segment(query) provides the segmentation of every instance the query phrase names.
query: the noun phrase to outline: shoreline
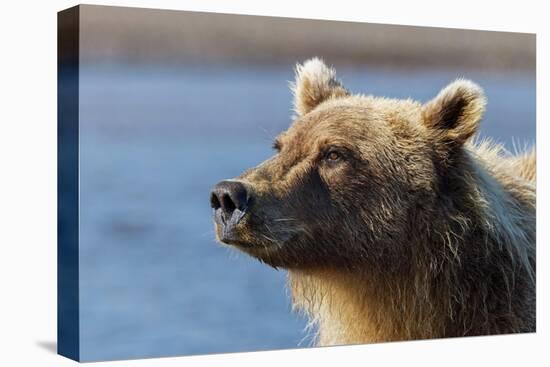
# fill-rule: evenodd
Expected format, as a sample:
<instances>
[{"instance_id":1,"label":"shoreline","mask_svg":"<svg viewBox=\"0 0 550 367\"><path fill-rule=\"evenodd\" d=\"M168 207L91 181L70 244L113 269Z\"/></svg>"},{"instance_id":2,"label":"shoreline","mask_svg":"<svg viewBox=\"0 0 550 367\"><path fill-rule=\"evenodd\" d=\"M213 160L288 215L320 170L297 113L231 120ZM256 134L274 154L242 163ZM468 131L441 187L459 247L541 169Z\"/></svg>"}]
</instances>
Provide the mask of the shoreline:
<instances>
[{"instance_id":1,"label":"shoreline","mask_svg":"<svg viewBox=\"0 0 550 367\"><path fill-rule=\"evenodd\" d=\"M350 22L179 11L83 5L81 17L81 59L92 63L119 62L176 64L181 63L211 63L263 65L288 65L315 55L321 56L330 64L337 64L341 67L350 66L379 66L401 68L455 68L509 71L522 70L534 72L536 65L536 38L534 34L487 31Z\"/></svg>"}]
</instances>

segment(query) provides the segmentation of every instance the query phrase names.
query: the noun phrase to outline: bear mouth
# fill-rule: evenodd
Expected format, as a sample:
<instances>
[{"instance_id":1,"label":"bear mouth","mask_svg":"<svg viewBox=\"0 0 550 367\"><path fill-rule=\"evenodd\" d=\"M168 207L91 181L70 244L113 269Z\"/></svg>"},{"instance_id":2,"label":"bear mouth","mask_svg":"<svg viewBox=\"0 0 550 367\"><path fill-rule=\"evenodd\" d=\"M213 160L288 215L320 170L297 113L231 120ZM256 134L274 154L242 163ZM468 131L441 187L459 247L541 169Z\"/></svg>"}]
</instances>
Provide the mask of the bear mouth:
<instances>
[{"instance_id":1,"label":"bear mouth","mask_svg":"<svg viewBox=\"0 0 550 367\"><path fill-rule=\"evenodd\" d=\"M220 237L219 240L222 243L229 246L246 249L250 249L256 246L253 243L244 241L244 240L238 238L234 238Z\"/></svg>"},{"instance_id":2,"label":"bear mouth","mask_svg":"<svg viewBox=\"0 0 550 367\"><path fill-rule=\"evenodd\" d=\"M267 249L279 247L277 244L269 241L263 241L259 239L255 239L257 235L260 239L263 235L250 232L249 234L253 238L249 239L245 239L237 233L233 231L228 233L226 232L218 235L218 240L222 243L226 245L238 248L242 250L252 250L256 249L261 250L267 250Z\"/></svg>"},{"instance_id":3,"label":"bear mouth","mask_svg":"<svg viewBox=\"0 0 550 367\"><path fill-rule=\"evenodd\" d=\"M276 240L263 234L259 231L248 228L245 229L243 234L243 228L238 229L233 227L229 227L222 223L216 222L216 236L219 242L225 245L233 247L251 254L257 253L262 253L266 251L271 251L279 248L283 245Z\"/></svg>"}]
</instances>

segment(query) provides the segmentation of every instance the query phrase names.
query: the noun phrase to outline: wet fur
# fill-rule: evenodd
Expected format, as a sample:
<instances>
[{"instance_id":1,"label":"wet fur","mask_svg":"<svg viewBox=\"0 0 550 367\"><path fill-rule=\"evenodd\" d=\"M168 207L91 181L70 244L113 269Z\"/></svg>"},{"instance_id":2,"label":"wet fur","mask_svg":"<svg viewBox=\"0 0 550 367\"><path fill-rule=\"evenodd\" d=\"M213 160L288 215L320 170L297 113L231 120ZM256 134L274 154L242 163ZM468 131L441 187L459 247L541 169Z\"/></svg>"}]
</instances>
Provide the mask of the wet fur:
<instances>
[{"instance_id":1,"label":"wet fur","mask_svg":"<svg viewBox=\"0 0 550 367\"><path fill-rule=\"evenodd\" d=\"M403 270L392 273L367 269L347 271L325 268L289 271L289 281L295 309L305 312L310 319L310 327L315 331L313 341L319 345L331 345L510 333L535 332L535 232L534 153L504 159L502 148L486 143L469 147L469 162L464 174L457 178L466 187L471 187L460 201L467 203L464 213L457 212L449 216L446 207L434 212L421 222L411 213L415 226L411 226L409 236L397 240L415 249L414 261ZM495 199L503 204L493 205Z\"/></svg>"}]
</instances>

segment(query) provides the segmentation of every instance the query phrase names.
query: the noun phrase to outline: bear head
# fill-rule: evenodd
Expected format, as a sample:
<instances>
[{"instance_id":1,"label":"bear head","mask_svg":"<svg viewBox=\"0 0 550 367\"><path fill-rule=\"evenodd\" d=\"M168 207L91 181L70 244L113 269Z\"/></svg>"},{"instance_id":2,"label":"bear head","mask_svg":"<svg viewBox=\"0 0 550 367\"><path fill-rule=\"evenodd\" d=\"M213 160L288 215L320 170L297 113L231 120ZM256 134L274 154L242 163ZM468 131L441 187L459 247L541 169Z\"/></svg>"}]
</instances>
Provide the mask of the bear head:
<instances>
[{"instance_id":1,"label":"bear head","mask_svg":"<svg viewBox=\"0 0 550 367\"><path fill-rule=\"evenodd\" d=\"M326 66L320 59L314 58L296 67L296 79L293 86L295 118L289 128L275 139L273 157L233 179L220 182L213 190L211 196L217 239L222 242L234 246L272 266L293 269L317 267L373 267L398 270L414 259L415 248L410 242L421 233L430 232L434 214L443 215L439 208L452 202L452 192L461 189L453 179L467 155L464 144L475 134L484 111L485 99L482 90L475 84L466 80L456 80L443 89L436 97L424 104L411 100L401 100L351 94L337 78L334 70Z\"/></svg>"}]
</instances>

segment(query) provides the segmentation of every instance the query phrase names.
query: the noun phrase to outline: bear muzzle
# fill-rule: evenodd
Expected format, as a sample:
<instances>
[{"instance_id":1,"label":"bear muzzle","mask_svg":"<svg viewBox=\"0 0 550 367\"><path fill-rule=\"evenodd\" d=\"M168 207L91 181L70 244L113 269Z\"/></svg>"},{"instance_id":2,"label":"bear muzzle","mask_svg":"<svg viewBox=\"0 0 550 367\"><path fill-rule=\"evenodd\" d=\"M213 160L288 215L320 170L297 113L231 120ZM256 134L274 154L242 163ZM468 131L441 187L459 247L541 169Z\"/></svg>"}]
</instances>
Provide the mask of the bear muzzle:
<instances>
[{"instance_id":1,"label":"bear muzzle","mask_svg":"<svg viewBox=\"0 0 550 367\"><path fill-rule=\"evenodd\" d=\"M229 243L238 242L239 238L236 228L239 223L245 215L249 206L250 200L250 192L242 182L235 180L225 180L218 183L211 192L210 199L211 206L214 210L214 219L220 230L218 234L222 242Z\"/></svg>"}]
</instances>

